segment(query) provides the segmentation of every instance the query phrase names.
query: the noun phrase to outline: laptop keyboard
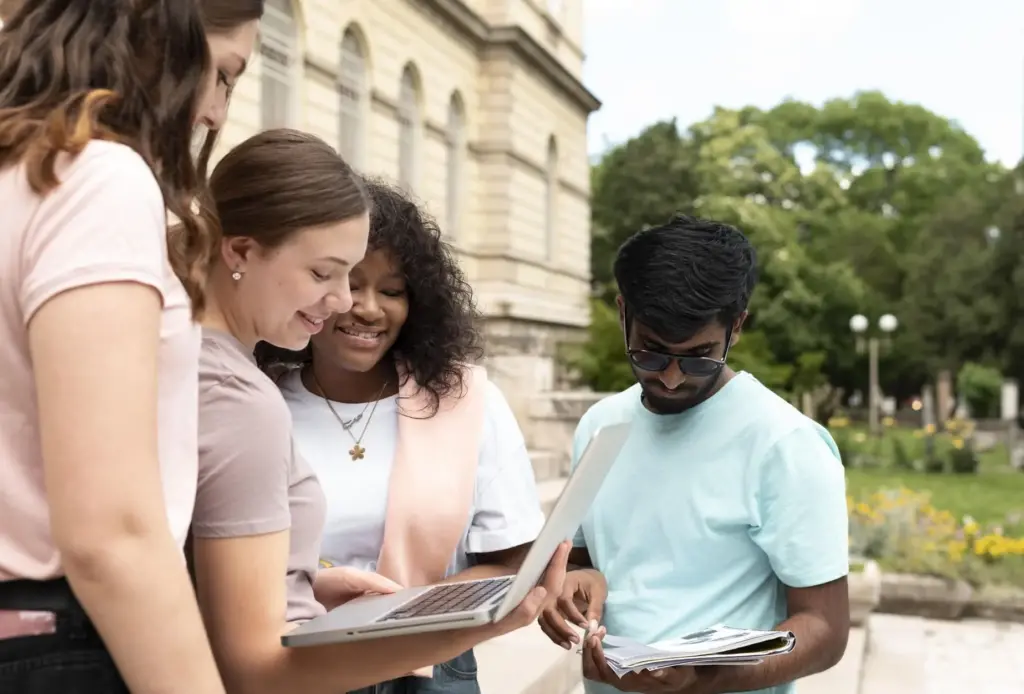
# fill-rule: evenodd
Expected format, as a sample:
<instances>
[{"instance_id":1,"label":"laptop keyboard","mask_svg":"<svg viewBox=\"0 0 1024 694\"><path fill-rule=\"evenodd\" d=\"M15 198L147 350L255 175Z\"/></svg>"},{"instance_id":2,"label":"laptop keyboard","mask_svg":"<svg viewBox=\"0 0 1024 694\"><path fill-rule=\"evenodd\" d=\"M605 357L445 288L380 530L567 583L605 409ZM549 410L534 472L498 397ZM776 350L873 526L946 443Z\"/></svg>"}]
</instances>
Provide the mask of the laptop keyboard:
<instances>
[{"instance_id":1,"label":"laptop keyboard","mask_svg":"<svg viewBox=\"0 0 1024 694\"><path fill-rule=\"evenodd\" d=\"M515 576L510 576L476 582L444 584L436 586L388 613L375 621L384 622L412 618L462 612L476 609L510 586Z\"/></svg>"}]
</instances>

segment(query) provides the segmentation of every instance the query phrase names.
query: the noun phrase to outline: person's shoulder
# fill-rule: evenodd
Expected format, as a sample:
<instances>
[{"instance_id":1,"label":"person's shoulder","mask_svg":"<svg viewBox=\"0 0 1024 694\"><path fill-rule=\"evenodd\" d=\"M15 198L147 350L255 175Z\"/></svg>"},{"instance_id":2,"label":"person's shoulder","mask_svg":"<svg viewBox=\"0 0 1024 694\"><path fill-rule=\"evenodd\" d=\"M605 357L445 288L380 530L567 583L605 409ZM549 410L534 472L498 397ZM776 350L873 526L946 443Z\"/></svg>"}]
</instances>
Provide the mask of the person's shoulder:
<instances>
[{"instance_id":1,"label":"person's shoulder","mask_svg":"<svg viewBox=\"0 0 1024 694\"><path fill-rule=\"evenodd\" d=\"M58 175L62 183L87 182L92 186L103 185L115 185L119 187L118 193L131 191L151 193L160 196L160 190L153 171L138 152L124 144L103 140L91 140L78 155L62 155L58 169Z\"/></svg>"},{"instance_id":2,"label":"person's shoulder","mask_svg":"<svg viewBox=\"0 0 1024 694\"><path fill-rule=\"evenodd\" d=\"M762 451L770 452L786 441L797 441L814 445L822 443L834 449L832 439L825 428L762 383L751 374L744 372L736 375L722 392L728 394L726 404L730 411L730 419L741 431L743 435L737 438Z\"/></svg>"},{"instance_id":3,"label":"person's shoulder","mask_svg":"<svg viewBox=\"0 0 1024 694\"><path fill-rule=\"evenodd\" d=\"M635 384L624 391L606 396L589 406L581 418L577 428L577 432L592 432L600 427L628 421L633 417L641 397L641 388L640 384ZM579 397L593 397L593 394L585 393Z\"/></svg>"},{"instance_id":4,"label":"person's shoulder","mask_svg":"<svg viewBox=\"0 0 1024 694\"><path fill-rule=\"evenodd\" d=\"M73 227L90 231L80 240L98 244L119 242L123 247L111 251L138 250L150 255L155 244L164 245L167 222L163 194L151 168L135 150L123 144L93 139L78 154L60 153L53 170L59 184L41 198L40 223L42 229L66 229L70 221L74 221Z\"/></svg>"},{"instance_id":5,"label":"person's shoulder","mask_svg":"<svg viewBox=\"0 0 1024 694\"><path fill-rule=\"evenodd\" d=\"M483 373L483 378L481 378L481 372L474 369L472 379L473 387L480 388L482 393L486 410L491 414L502 414L507 410L511 413L511 408L505 395L500 386L492 380L486 378L486 372Z\"/></svg>"},{"instance_id":6,"label":"person's shoulder","mask_svg":"<svg viewBox=\"0 0 1024 694\"><path fill-rule=\"evenodd\" d=\"M827 448L838 461L838 449L827 429L749 374L741 374L736 377L743 380L736 383L739 387L733 393L737 402L742 403L748 414L745 418L748 439L758 442L769 458L797 451L804 450L809 453L814 450L824 453Z\"/></svg>"},{"instance_id":7,"label":"person's shoulder","mask_svg":"<svg viewBox=\"0 0 1024 694\"><path fill-rule=\"evenodd\" d=\"M226 344L223 340L204 333L199 366L201 411L203 405L210 405L216 402L234 404L242 408L245 417L261 421L288 421L289 409L277 385L250 360L232 345Z\"/></svg>"},{"instance_id":8,"label":"person's shoulder","mask_svg":"<svg viewBox=\"0 0 1024 694\"><path fill-rule=\"evenodd\" d=\"M769 429L778 432L801 427L814 422L784 398L766 386L750 373L743 372L735 375L727 385L727 390L723 391L728 394L730 408L746 413L745 421L760 428Z\"/></svg>"}]
</instances>

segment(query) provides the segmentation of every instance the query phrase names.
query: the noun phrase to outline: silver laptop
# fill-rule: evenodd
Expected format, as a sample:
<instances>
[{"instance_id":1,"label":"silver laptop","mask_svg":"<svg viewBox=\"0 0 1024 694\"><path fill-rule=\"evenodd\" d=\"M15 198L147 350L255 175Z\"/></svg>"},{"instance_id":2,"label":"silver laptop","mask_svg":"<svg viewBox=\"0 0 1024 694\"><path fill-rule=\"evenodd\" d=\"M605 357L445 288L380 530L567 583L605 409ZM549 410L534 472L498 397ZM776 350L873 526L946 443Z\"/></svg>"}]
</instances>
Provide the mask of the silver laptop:
<instances>
[{"instance_id":1,"label":"silver laptop","mask_svg":"<svg viewBox=\"0 0 1024 694\"><path fill-rule=\"evenodd\" d=\"M498 621L514 610L540 580L558 545L575 534L630 433L628 422L599 428L593 435L540 533L528 553L517 575L405 589L390 595L360 597L300 626L282 637L282 643L289 647L311 646L469 627Z\"/></svg>"}]
</instances>

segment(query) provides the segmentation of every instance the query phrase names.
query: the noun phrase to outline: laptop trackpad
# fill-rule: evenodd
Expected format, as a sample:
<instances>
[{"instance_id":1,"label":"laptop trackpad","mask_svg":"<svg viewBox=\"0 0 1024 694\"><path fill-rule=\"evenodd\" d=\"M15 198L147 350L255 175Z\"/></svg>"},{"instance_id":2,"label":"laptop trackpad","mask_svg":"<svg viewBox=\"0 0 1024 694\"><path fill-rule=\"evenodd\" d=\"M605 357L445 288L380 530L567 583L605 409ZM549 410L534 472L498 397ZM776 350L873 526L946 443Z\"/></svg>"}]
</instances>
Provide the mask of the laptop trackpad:
<instances>
[{"instance_id":1,"label":"laptop trackpad","mask_svg":"<svg viewBox=\"0 0 1024 694\"><path fill-rule=\"evenodd\" d=\"M355 628L367 626L394 609L413 599L425 591L429 587L418 587L403 590L390 595L383 595L365 596L354 599L332 610L329 614L330 628Z\"/></svg>"}]
</instances>

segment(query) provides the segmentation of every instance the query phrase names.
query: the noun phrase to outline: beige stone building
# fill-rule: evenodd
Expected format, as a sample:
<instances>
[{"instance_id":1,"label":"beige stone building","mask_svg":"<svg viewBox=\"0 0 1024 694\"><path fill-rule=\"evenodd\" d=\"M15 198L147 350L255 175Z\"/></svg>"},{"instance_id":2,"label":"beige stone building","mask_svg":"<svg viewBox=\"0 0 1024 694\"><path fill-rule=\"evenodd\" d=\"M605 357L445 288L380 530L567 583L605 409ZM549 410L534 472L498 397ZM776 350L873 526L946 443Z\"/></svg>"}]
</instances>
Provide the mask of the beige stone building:
<instances>
[{"instance_id":1,"label":"beige stone building","mask_svg":"<svg viewBox=\"0 0 1024 694\"><path fill-rule=\"evenodd\" d=\"M261 129L285 125L313 132L333 144L359 169L398 180L424 201L458 250L488 325L488 366L520 415L525 415L530 395L556 386L555 345L578 337L588 321L589 235L589 169L586 140L587 117L600 103L581 83L583 0L268 0L258 56L234 92L230 123L222 135L221 152Z\"/></svg>"}]
</instances>

